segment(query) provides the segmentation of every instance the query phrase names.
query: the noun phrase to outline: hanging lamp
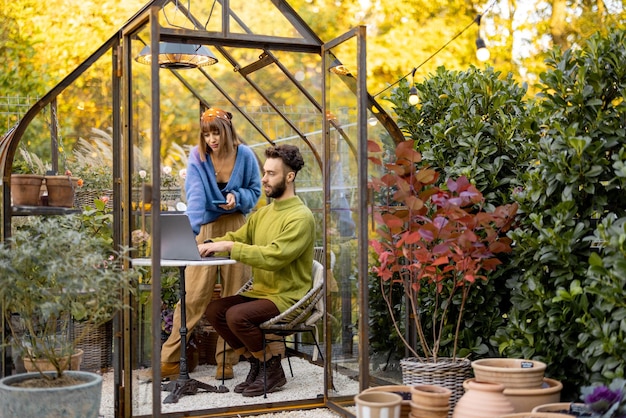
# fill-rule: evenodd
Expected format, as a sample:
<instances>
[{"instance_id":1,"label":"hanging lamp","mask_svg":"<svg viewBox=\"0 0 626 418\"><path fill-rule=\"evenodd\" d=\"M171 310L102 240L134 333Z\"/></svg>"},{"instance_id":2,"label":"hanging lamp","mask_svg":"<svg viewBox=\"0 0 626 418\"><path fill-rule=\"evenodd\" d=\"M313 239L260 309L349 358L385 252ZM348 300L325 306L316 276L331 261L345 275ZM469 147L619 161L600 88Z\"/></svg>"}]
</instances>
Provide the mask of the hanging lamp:
<instances>
[{"instance_id":1,"label":"hanging lamp","mask_svg":"<svg viewBox=\"0 0 626 418\"><path fill-rule=\"evenodd\" d=\"M215 64L219 61L212 52L206 47L202 45L198 45L164 42L159 42L159 48L158 61L159 67L169 69L183 69L196 68ZM146 45L135 59L137 62L150 65L152 57L150 46Z\"/></svg>"}]
</instances>

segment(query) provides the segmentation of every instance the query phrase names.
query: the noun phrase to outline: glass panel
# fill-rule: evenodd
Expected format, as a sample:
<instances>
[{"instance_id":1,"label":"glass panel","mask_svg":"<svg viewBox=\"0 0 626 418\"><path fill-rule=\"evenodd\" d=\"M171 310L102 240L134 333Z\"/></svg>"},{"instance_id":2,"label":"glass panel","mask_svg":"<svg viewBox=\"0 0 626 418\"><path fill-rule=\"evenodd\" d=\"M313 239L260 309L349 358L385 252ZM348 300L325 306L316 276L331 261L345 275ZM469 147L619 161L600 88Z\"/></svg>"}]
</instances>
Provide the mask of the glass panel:
<instances>
[{"instance_id":1,"label":"glass panel","mask_svg":"<svg viewBox=\"0 0 626 418\"><path fill-rule=\"evenodd\" d=\"M245 34L296 39L302 40L303 36L296 25L297 19L290 20L283 12L289 12L285 9L279 10L272 0L257 0L252 8L247 0L229 0L230 9L228 17L229 33L238 34ZM192 1L175 1L166 4L159 15L159 22L163 27L188 29L205 30L211 32L223 32L223 10L221 2L194 0Z\"/></svg>"},{"instance_id":2,"label":"glass panel","mask_svg":"<svg viewBox=\"0 0 626 418\"><path fill-rule=\"evenodd\" d=\"M198 26L207 30L217 32L222 31L222 9L221 2L196 0L190 1L173 1L166 4L159 16L159 22L163 27L172 28L198 29Z\"/></svg>"},{"instance_id":3,"label":"glass panel","mask_svg":"<svg viewBox=\"0 0 626 418\"><path fill-rule=\"evenodd\" d=\"M136 250L133 257L149 257L153 246L151 234L150 214L152 210L144 185L152 183L152 151L151 146L152 136L151 121L152 117L151 88L151 66L134 61L146 45L150 45L150 32L148 26L144 26L142 30L134 36L130 45L131 51L131 72L128 81L131 101L128 105L128 138L124 138L127 147L130 179L126 179L130 188L130 218L131 244ZM152 322L152 287L154 276L151 268L134 266L141 271L138 290L133 301L133 308L131 322L131 352L132 382L130 409L133 415L152 415L152 384L144 384L140 378L151 365L153 337Z\"/></svg>"},{"instance_id":4,"label":"glass panel","mask_svg":"<svg viewBox=\"0 0 626 418\"><path fill-rule=\"evenodd\" d=\"M230 0L231 15L230 28L232 33L246 33L271 36L295 38L302 38L288 20L276 7L271 0L255 0L254 7L250 7L250 2L246 0Z\"/></svg>"},{"instance_id":5,"label":"glass panel","mask_svg":"<svg viewBox=\"0 0 626 418\"><path fill-rule=\"evenodd\" d=\"M97 181L100 189L106 186L110 189L112 184L112 176L110 170L106 171L107 175L97 179L92 177L92 173L83 171L90 166L94 169L111 164L112 147L111 138L112 127L111 100L112 91L111 82L111 53L99 59L73 83L66 88L52 103L44 108L27 127L18 148L25 150L33 160L33 169L43 175L49 172L64 175L67 169L75 176L85 176L85 189L93 187L92 181ZM23 161L23 153L18 150L14 165Z\"/></svg>"},{"instance_id":6,"label":"glass panel","mask_svg":"<svg viewBox=\"0 0 626 418\"><path fill-rule=\"evenodd\" d=\"M326 227L327 246L330 251L330 266L332 273L328 278L327 286L330 292L329 303L327 307L331 319L329 332L332 344L330 364L330 370L332 374L332 390L328 392L331 399L351 398L359 392L359 360L358 329L359 311L358 256L359 224L367 219L359 219L358 158L358 99L355 93L357 63L355 55L357 38L353 37L331 50L332 54L327 54L327 65L328 71L326 89L326 114L329 124L327 153L329 194L330 202ZM331 64L334 60L333 55L339 58L350 72L336 72Z\"/></svg>"},{"instance_id":7,"label":"glass panel","mask_svg":"<svg viewBox=\"0 0 626 418\"><path fill-rule=\"evenodd\" d=\"M372 280L373 273L369 273L368 277L370 288L369 295L370 347L369 364L370 381L378 385L384 385L403 384L398 359L393 358L390 354L394 348L395 341L392 337L395 333L387 311L387 307L380 293L380 286L378 280ZM367 136L368 140L377 143L386 155L382 157L379 153L374 154L368 153L368 158L386 158L388 154L394 152L395 146L390 134L376 118L373 113L368 112ZM368 161L368 181L375 177L380 178L381 174L379 165L373 164ZM379 264L374 251L368 251L368 266L374 266ZM374 228L373 219L369 219L370 224L368 241L377 237ZM378 196L374 192L372 197L375 203Z\"/></svg>"}]
</instances>

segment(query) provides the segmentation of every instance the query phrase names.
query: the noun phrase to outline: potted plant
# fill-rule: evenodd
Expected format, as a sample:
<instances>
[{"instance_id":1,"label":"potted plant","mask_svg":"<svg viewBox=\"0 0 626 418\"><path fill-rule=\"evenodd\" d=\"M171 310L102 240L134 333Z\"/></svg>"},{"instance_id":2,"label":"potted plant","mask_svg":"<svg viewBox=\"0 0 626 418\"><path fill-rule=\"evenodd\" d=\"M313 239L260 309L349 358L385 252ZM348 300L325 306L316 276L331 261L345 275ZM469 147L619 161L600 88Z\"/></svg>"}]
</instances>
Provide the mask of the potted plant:
<instances>
[{"instance_id":1,"label":"potted plant","mask_svg":"<svg viewBox=\"0 0 626 418\"><path fill-rule=\"evenodd\" d=\"M13 206L40 206L40 201L41 188L44 177L45 169L43 162L35 155L30 153L25 148L19 148L20 158L15 160L12 167L11 182L11 194Z\"/></svg>"},{"instance_id":2,"label":"potted plant","mask_svg":"<svg viewBox=\"0 0 626 418\"><path fill-rule=\"evenodd\" d=\"M89 410L91 415L81 415L98 417L102 378L98 374L76 371L64 371L64 365L75 352L77 344L94 329L109 321L126 306L123 295L134 290L136 272L123 266L128 249L113 251L109 241L92 228L86 217L95 216L92 212L74 215L36 218L16 231L0 248L0 269L3 273L0 289L0 302L11 331L9 344L17 355L31 360L45 358L54 368L53 372L42 371L8 376L0 380L0 410L9 411L15 416L41 416L31 408L38 407L49 412L61 401L59 408L67 408L80 400L92 403L82 411ZM70 400L59 394L61 390L72 390L77 384L81 391L77 399ZM34 399L25 401L25 392L33 391ZM74 323L80 323L80 332L70 332ZM49 388L52 393L43 393L41 388L33 389L32 385ZM94 391L87 396L85 386ZM23 404L19 404L13 395L17 395ZM101 221L92 224L101 227Z\"/></svg>"},{"instance_id":3,"label":"potted plant","mask_svg":"<svg viewBox=\"0 0 626 418\"><path fill-rule=\"evenodd\" d=\"M453 405L462 393L462 383L469 375L469 360L458 358L457 344L465 323L464 310L473 290L479 291L481 285L488 280L487 273L495 269L501 263L497 256L511 251L511 240L504 235L511 225L517 210L516 204L498 206L492 212L483 209L483 196L467 178L448 179L444 186L435 187L439 173L427 167L420 168L421 154L414 149L415 141L406 141L397 145L395 152L395 160L384 164L376 157L369 158L374 165L386 168L382 175L371 180L370 186L380 199L380 204L375 207L373 216L378 225L377 236L369 242L380 263L372 268L379 281L382 297L385 301L394 327L411 356L401 361L404 384L438 384L431 380L423 380L422 364L438 369L446 361L467 370L457 380L451 400ZM397 309L391 293L399 287L404 297L403 309ZM405 325L412 326L416 335L415 342L403 333ZM441 358L438 353L443 345L451 346L449 357ZM416 364L421 370L409 374L408 362ZM381 152L377 144L369 143L370 154ZM404 324L404 317L410 318L411 324Z\"/></svg>"},{"instance_id":4,"label":"potted plant","mask_svg":"<svg viewBox=\"0 0 626 418\"><path fill-rule=\"evenodd\" d=\"M83 180L77 177L73 176L71 170L66 170L64 175L48 173L44 178L49 206L63 207L74 207L76 191L83 185Z\"/></svg>"}]
</instances>

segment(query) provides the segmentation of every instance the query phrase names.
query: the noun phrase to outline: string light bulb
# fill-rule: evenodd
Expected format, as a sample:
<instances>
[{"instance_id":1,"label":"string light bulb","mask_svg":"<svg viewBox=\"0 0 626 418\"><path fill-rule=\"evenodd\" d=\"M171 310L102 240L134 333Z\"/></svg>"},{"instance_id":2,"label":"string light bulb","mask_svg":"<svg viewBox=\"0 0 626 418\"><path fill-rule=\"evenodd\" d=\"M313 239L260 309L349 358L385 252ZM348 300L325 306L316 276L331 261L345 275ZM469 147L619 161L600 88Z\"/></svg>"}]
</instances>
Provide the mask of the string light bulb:
<instances>
[{"instance_id":1,"label":"string light bulb","mask_svg":"<svg viewBox=\"0 0 626 418\"><path fill-rule=\"evenodd\" d=\"M409 92L409 96L408 100L409 104L413 105L413 106L418 104L419 102L418 90L417 89L414 85L410 90Z\"/></svg>"},{"instance_id":2,"label":"string light bulb","mask_svg":"<svg viewBox=\"0 0 626 418\"><path fill-rule=\"evenodd\" d=\"M486 46L485 42L480 35L481 16L482 15L478 14L475 20L478 26L478 32L476 40L476 56L479 61L482 62L488 61L490 57L490 53Z\"/></svg>"},{"instance_id":3,"label":"string light bulb","mask_svg":"<svg viewBox=\"0 0 626 418\"><path fill-rule=\"evenodd\" d=\"M480 37L476 39L476 56L479 61L484 62L490 59L490 52L486 47L485 41L481 38Z\"/></svg>"}]
</instances>

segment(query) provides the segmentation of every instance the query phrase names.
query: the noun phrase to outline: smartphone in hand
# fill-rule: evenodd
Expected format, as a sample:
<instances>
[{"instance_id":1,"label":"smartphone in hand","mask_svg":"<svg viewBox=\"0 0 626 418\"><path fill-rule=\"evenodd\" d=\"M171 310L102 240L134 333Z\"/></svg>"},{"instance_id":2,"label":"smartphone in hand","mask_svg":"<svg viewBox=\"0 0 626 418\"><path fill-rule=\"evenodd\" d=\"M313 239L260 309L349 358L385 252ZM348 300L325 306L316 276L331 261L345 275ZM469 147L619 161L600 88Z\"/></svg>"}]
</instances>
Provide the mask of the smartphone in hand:
<instances>
[{"instance_id":1,"label":"smartphone in hand","mask_svg":"<svg viewBox=\"0 0 626 418\"><path fill-rule=\"evenodd\" d=\"M219 200L212 200L212 203L216 205L220 205L227 204L227 201L223 199Z\"/></svg>"}]
</instances>

